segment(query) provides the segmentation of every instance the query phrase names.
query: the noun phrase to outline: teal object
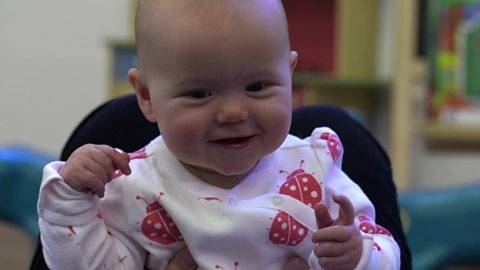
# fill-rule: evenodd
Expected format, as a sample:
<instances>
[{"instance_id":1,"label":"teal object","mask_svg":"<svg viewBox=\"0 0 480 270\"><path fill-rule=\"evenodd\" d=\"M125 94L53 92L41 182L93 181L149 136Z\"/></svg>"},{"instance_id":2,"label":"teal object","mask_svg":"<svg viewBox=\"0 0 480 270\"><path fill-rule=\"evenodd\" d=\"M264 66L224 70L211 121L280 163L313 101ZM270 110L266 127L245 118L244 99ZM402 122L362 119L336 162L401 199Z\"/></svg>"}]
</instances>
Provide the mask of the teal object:
<instances>
[{"instance_id":1,"label":"teal object","mask_svg":"<svg viewBox=\"0 0 480 270\"><path fill-rule=\"evenodd\" d=\"M26 147L16 146L0 147L0 219L18 226L28 233L34 243L37 241L39 230L36 206L44 165L53 160L53 157L43 153Z\"/></svg>"},{"instance_id":2,"label":"teal object","mask_svg":"<svg viewBox=\"0 0 480 270\"><path fill-rule=\"evenodd\" d=\"M444 269L449 265L460 263L480 263L480 184L472 184L472 185L432 191L411 191L399 193L399 203L402 213L402 219L412 255L413 263L413 269L417 270Z\"/></svg>"}]
</instances>

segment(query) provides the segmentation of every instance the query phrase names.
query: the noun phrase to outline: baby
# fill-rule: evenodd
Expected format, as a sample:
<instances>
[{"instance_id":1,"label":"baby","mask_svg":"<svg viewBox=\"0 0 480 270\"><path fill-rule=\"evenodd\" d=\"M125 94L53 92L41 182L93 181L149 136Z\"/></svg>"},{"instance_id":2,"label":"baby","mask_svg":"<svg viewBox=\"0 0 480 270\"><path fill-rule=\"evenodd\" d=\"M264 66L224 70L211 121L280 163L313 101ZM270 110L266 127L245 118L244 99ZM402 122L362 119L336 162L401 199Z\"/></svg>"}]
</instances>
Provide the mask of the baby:
<instances>
[{"instance_id":1,"label":"baby","mask_svg":"<svg viewBox=\"0 0 480 270\"><path fill-rule=\"evenodd\" d=\"M297 62L297 53L290 49L286 17L280 0L140 0L135 21L139 67L129 70L128 78L135 89L140 108L147 119L157 123L161 135L138 152L127 154L105 145L86 145L76 150L66 162L54 162L46 165L38 203L41 238L47 263L52 269L163 269L177 252L187 246L200 269L281 269L292 254L301 257L313 269L400 269L399 247L387 231L375 223L375 210L360 188L340 170L343 150L339 139L333 131L325 127L315 129L310 137L302 140L288 134L291 120L291 76Z\"/></svg>"}]
</instances>

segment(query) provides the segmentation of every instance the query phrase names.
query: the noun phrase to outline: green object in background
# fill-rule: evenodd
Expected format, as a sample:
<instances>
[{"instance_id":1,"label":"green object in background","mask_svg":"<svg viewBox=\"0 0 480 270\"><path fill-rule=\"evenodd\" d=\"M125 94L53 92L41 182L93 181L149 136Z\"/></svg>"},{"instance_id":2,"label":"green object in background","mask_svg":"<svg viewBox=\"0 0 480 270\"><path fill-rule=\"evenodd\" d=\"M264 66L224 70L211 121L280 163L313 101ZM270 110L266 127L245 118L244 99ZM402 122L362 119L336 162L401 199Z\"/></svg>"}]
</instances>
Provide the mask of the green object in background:
<instances>
[{"instance_id":1,"label":"green object in background","mask_svg":"<svg viewBox=\"0 0 480 270\"><path fill-rule=\"evenodd\" d=\"M435 72L437 73L436 79L436 83L437 87L436 94L434 98L434 106L439 107L446 101L447 97L455 95L458 90L458 75L456 69L458 65L458 56L455 52L451 52L446 50L438 49L437 54L436 62L437 64Z\"/></svg>"},{"instance_id":2,"label":"green object in background","mask_svg":"<svg viewBox=\"0 0 480 270\"><path fill-rule=\"evenodd\" d=\"M468 103L477 103L480 98L480 0L428 0L428 24L427 28L428 46L428 58L430 74L431 102L431 115L438 118L444 109L454 106L464 106ZM459 104L455 101L463 101Z\"/></svg>"},{"instance_id":3,"label":"green object in background","mask_svg":"<svg viewBox=\"0 0 480 270\"><path fill-rule=\"evenodd\" d=\"M38 222L36 206L43 170L43 166L54 159L53 157L37 151L24 147L12 146L14 147L4 147L0 148L0 219L11 223L18 226L27 232L35 244L38 237Z\"/></svg>"},{"instance_id":4,"label":"green object in background","mask_svg":"<svg viewBox=\"0 0 480 270\"><path fill-rule=\"evenodd\" d=\"M402 220L413 258L413 269L417 270L444 269L450 264L480 262L480 184L473 184L468 186L434 191L411 191L399 193L399 203L402 213Z\"/></svg>"},{"instance_id":5,"label":"green object in background","mask_svg":"<svg viewBox=\"0 0 480 270\"><path fill-rule=\"evenodd\" d=\"M466 38L466 53L465 57L466 65L466 92L468 96L476 99L480 99L480 13L475 22L471 25Z\"/></svg>"}]
</instances>

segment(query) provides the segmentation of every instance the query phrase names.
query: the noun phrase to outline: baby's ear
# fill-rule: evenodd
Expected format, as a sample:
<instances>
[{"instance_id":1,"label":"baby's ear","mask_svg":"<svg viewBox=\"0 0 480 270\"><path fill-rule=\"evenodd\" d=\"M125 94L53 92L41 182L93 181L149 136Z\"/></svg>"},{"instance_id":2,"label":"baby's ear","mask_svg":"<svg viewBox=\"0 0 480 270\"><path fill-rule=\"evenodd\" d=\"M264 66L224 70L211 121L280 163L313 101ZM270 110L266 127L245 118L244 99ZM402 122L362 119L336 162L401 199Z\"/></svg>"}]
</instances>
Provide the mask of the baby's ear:
<instances>
[{"instance_id":1,"label":"baby's ear","mask_svg":"<svg viewBox=\"0 0 480 270\"><path fill-rule=\"evenodd\" d=\"M147 120L152 122L156 122L154 114L151 100L149 90L142 81L139 70L136 68L131 68L128 72L128 79L130 83L135 90L136 95L139 106L144 115Z\"/></svg>"},{"instance_id":2,"label":"baby's ear","mask_svg":"<svg viewBox=\"0 0 480 270\"><path fill-rule=\"evenodd\" d=\"M298 53L295 51L290 51L290 71L292 75L297 65Z\"/></svg>"}]
</instances>

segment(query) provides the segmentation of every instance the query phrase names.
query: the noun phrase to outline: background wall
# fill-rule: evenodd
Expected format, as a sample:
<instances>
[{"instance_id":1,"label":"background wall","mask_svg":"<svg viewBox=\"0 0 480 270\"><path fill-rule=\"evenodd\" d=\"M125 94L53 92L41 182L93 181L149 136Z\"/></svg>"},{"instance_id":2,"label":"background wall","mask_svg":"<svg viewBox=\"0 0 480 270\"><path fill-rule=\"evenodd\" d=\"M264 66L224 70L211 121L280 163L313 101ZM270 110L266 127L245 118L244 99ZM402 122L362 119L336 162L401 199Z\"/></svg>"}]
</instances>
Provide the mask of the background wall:
<instances>
[{"instance_id":1,"label":"background wall","mask_svg":"<svg viewBox=\"0 0 480 270\"><path fill-rule=\"evenodd\" d=\"M129 33L130 0L85 0L79 1L47 0L43 1L25 0L14 1L0 0L0 145L11 144L24 144L57 155L75 125L93 108L107 98L109 67L110 63L108 45L109 40L124 40Z\"/></svg>"},{"instance_id":2,"label":"background wall","mask_svg":"<svg viewBox=\"0 0 480 270\"><path fill-rule=\"evenodd\" d=\"M108 98L110 65L109 42L113 40L122 41L129 37L130 32L131 0L89 0L75 1L53 0L36 1L32 0L20 0L16 1L0 0L0 145L15 144L23 144L57 156L69 134L82 118L96 106ZM412 158L414 187L433 187L446 186L471 182L480 179L480 153L476 152L430 152L426 150L420 137L414 141Z\"/></svg>"},{"instance_id":3,"label":"background wall","mask_svg":"<svg viewBox=\"0 0 480 270\"><path fill-rule=\"evenodd\" d=\"M79 1L49 0L38 1L32 0L0 0L0 146L15 144L22 144L58 156L61 149L72 130L85 115L107 98L109 83L110 62L108 45L110 40L125 40L129 35L130 0L83 0ZM0 221L0 262L5 269L27 269L32 257L32 247L28 236L17 228Z\"/></svg>"}]
</instances>

